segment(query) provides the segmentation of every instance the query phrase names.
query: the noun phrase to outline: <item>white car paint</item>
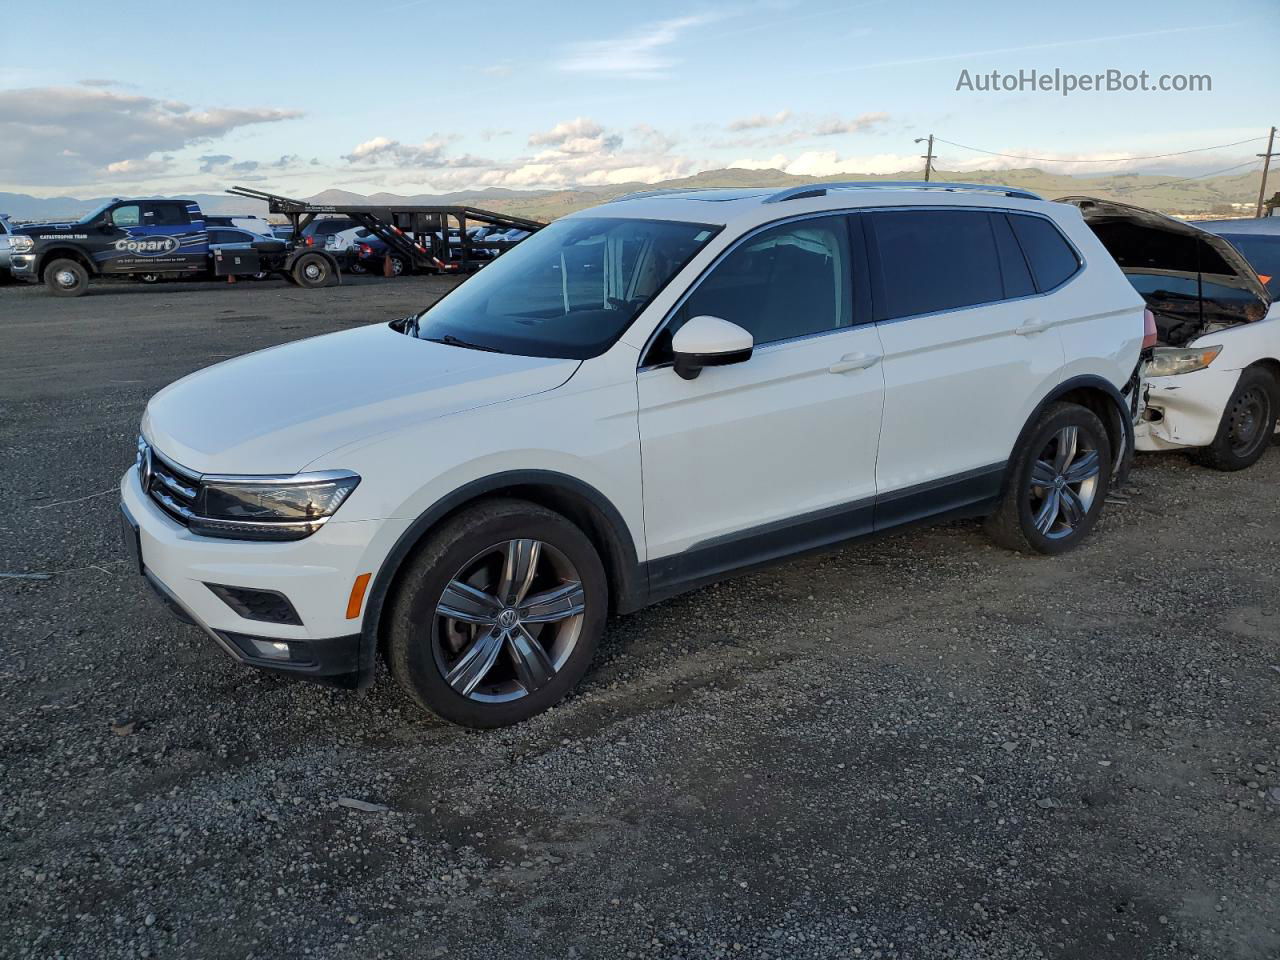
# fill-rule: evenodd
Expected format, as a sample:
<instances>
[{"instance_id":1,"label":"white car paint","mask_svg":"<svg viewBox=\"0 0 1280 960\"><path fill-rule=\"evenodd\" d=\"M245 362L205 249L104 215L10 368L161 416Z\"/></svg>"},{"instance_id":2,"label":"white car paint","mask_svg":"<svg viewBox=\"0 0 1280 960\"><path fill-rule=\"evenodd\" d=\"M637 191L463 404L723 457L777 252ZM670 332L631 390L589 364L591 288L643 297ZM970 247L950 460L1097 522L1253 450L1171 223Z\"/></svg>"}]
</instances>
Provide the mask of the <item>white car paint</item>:
<instances>
[{"instance_id":1,"label":"white car paint","mask_svg":"<svg viewBox=\"0 0 1280 960\"><path fill-rule=\"evenodd\" d=\"M138 469L128 469L120 484L123 503L140 526L144 564L204 627L268 637L320 639L358 634L367 608L348 620L345 610L357 575L380 572L394 543L415 519L469 483L509 470L557 471L591 486L616 509L634 543L638 562L672 557L696 543L1007 459L1024 419L1050 388L1068 376L1089 372L1122 389L1135 366L1143 334L1142 302L1071 208L1001 195L885 188L762 203L770 189L722 203L663 197L618 202L571 216L678 220L723 225L605 352L588 360L553 360L480 352L410 338L379 324L265 350L208 368L162 390L148 405L142 433L156 451L194 472L256 475L346 469L363 478L329 523L304 541L256 543L198 537L164 513L140 487ZM1087 266L1080 278L1042 296L899 322L871 324L760 346L746 363L706 369L696 380L682 380L668 365L638 370L644 349L684 293L732 244L759 225L812 213L920 206L1021 210L1050 216L1081 250ZM203 586L207 581L286 592L301 616L302 627L243 619ZM1043 326L1029 337L1015 332L1028 318Z\"/></svg>"},{"instance_id":2,"label":"white car paint","mask_svg":"<svg viewBox=\"0 0 1280 960\"><path fill-rule=\"evenodd\" d=\"M1280 361L1280 303L1273 303L1263 320L1227 328L1200 336L1189 343L1188 347L1222 346L1222 351L1207 368L1189 373L1144 379L1145 406L1160 414L1157 419L1143 419L1135 428L1136 446L1141 451L1162 451L1209 446L1216 437L1228 402L1244 368L1263 360Z\"/></svg>"}]
</instances>

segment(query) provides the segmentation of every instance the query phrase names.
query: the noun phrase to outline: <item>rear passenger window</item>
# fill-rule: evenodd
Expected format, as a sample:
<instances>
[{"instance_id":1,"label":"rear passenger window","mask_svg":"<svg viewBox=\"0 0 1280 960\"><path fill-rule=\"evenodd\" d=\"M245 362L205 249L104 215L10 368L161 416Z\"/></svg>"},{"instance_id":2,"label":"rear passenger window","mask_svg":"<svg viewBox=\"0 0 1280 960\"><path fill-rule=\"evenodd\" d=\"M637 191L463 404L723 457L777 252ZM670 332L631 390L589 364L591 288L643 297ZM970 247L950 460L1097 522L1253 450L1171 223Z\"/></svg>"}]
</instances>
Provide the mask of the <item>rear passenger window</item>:
<instances>
[{"instance_id":1,"label":"rear passenger window","mask_svg":"<svg viewBox=\"0 0 1280 960\"><path fill-rule=\"evenodd\" d=\"M876 212L871 217L880 267L879 314L888 319L924 314L1002 300L1004 295L1000 261L988 213L981 211L922 210Z\"/></svg>"},{"instance_id":2,"label":"rear passenger window","mask_svg":"<svg viewBox=\"0 0 1280 960\"><path fill-rule=\"evenodd\" d=\"M1058 286L1070 277L1079 269L1080 263L1075 251L1052 223L1041 217L1011 214L1009 219L1029 263L1039 291L1043 292Z\"/></svg>"},{"instance_id":3,"label":"rear passenger window","mask_svg":"<svg viewBox=\"0 0 1280 960\"><path fill-rule=\"evenodd\" d=\"M165 202L152 202L144 205L144 224L152 226L178 226L190 224L189 214L184 204Z\"/></svg>"}]
</instances>

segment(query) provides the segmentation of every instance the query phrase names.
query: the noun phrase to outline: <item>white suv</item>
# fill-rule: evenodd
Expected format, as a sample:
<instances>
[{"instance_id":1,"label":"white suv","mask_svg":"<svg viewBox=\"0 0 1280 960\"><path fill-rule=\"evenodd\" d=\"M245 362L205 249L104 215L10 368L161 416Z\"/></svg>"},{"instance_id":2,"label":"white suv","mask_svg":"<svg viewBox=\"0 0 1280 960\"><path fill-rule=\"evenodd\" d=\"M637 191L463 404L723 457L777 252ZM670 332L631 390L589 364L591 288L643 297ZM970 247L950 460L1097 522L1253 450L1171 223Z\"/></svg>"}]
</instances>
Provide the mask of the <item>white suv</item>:
<instances>
[{"instance_id":1,"label":"white suv","mask_svg":"<svg viewBox=\"0 0 1280 960\"><path fill-rule=\"evenodd\" d=\"M624 613L743 569L928 518L985 515L1000 544L1052 554L1074 547L1097 521L1114 471L1131 451L1135 373L1146 330L1143 302L1075 210L1008 187L862 183L635 195L563 218L530 237L419 315L277 347L201 370L156 394L144 414L137 464L121 480L126 539L140 570L169 602L242 663L353 686L370 683L378 652L419 704L454 722L483 727L517 722L558 702L586 672L611 611Z\"/></svg>"}]
</instances>

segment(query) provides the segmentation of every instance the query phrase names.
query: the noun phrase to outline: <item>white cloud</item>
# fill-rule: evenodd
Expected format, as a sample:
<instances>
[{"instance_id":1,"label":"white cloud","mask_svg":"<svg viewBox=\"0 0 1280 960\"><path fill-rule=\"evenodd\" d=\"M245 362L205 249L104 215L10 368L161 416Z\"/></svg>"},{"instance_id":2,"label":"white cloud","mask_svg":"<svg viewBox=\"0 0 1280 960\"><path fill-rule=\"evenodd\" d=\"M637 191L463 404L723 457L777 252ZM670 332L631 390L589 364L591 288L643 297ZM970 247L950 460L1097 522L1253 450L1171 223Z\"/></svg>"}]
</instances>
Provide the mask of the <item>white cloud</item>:
<instances>
[{"instance_id":1,"label":"white cloud","mask_svg":"<svg viewBox=\"0 0 1280 960\"><path fill-rule=\"evenodd\" d=\"M663 76L677 62L664 54L663 50L676 42L686 31L720 19L721 15L701 14L663 20L615 38L569 44L566 55L557 65L560 70L571 72L603 74L632 78L654 78Z\"/></svg>"},{"instance_id":2,"label":"white cloud","mask_svg":"<svg viewBox=\"0 0 1280 960\"><path fill-rule=\"evenodd\" d=\"M736 132L784 125L791 117L791 111L783 110L773 114L759 114L734 120L725 127L728 131Z\"/></svg>"},{"instance_id":3,"label":"white cloud","mask_svg":"<svg viewBox=\"0 0 1280 960\"><path fill-rule=\"evenodd\" d=\"M920 166L920 160L913 154L840 155L837 151L805 151L793 157L782 153L763 158L749 157L740 158L731 163L730 167L756 170L777 169L790 174L805 176L830 176L840 174L884 174L900 172Z\"/></svg>"},{"instance_id":4,"label":"white cloud","mask_svg":"<svg viewBox=\"0 0 1280 960\"><path fill-rule=\"evenodd\" d=\"M431 166L443 164L443 155L450 138L434 135L418 145L407 145L384 136L379 136L359 144L342 158L353 164L374 164L384 162L406 165Z\"/></svg>"},{"instance_id":5,"label":"white cloud","mask_svg":"<svg viewBox=\"0 0 1280 960\"><path fill-rule=\"evenodd\" d=\"M96 182L117 177L141 175L148 158L212 140L248 125L277 122L302 115L296 111L273 108L227 108L197 109L185 103L86 87L46 87L0 90L0 181L25 185L47 184L68 185ZM166 168L163 158L151 161L150 173Z\"/></svg>"},{"instance_id":6,"label":"white cloud","mask_svg":"<svg viewBox=\"0 0 1280 960\"><path fill-rule=\"evenodd\" d=\"M811 133L816 136L829 136L864 132L873 127L888 121L889 115L884 112L863 113L855 118L846 120L840 119L829 119L821 122L811 129Z\"/></svg>"},{"instance_id":7,"label":"white cloud","mask_svg":"<svg viewBox=\"0 0 1280 960\"><path fill-rule=\"evenodd\" d=\"M690 158L672 152L676 139L648 125L636 125L624 133L608 129L591 118L581 117L556 124L548 130L533 132L527 139L531 152L502 162L468 155L453 157L442 151L433 164L423 164L419 170L402 169L391 177L388 185L440 189L498 186L513 188L558 188L660 180L694 173L695 165Z\"/></svg>"}]
</instances>

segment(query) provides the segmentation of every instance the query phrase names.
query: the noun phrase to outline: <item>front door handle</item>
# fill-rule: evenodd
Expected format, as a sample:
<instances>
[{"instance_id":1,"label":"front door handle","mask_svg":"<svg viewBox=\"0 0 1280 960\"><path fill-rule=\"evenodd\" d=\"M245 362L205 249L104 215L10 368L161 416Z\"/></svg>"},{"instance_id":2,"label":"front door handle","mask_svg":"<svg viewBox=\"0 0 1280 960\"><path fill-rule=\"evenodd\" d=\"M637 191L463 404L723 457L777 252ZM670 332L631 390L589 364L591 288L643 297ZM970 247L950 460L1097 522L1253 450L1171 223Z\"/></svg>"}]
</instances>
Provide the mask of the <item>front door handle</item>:
<instances>
[{"instance_id":1,"label":"front door handle","mask_svg":"<svg viewBox=\"0 0 1280 960\"><path fill-rule=\"evenodd\" d=\"M878 355L858 353L856 354L848 354L843 357L839 361L828 368L830 373L841 374L863 370L875 365L882 358Z\"/></svg>"},{"instance_id":2,"label":"front door handle","mask_svg":"<svg viewBox=\"0 0 1280 960\"><path fill-rule=\"evenodd\" d=\"M1043 322L1032 320L1027 320L1014 330L1015 334L1022 336L1043 332L1050 328L1050 324Z\"/></svg>"}]
</instances>

